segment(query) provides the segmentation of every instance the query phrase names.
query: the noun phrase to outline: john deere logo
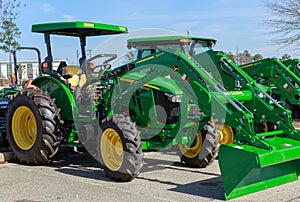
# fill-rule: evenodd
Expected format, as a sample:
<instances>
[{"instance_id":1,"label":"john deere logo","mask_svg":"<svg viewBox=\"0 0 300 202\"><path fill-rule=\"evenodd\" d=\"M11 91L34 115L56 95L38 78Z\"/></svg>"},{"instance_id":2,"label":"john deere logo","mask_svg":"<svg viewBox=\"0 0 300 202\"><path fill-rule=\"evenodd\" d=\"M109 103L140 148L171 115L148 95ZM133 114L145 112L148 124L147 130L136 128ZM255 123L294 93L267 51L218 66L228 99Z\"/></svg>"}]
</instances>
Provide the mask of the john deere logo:
<instances>
[{"instance_id":1,"label":"john deere logo","mask_svg":"<svg viewBox=\"0 0 300 202\"><path fill-rule=\"evenodd\" d=\"M178 65L174 65L173 67L173 71L177 72L178 70L179 72L179 66Z\"/></svg>"}]
</instances>

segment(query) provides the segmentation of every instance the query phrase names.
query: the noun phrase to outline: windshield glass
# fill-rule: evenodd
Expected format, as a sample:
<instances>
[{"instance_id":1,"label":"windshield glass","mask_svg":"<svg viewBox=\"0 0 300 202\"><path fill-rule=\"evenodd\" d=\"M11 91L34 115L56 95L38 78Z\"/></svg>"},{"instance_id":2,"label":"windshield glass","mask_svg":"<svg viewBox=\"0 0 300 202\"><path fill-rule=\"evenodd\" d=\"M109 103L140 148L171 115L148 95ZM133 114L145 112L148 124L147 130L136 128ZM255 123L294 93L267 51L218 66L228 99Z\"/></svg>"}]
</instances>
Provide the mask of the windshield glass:
<instances>
[{"instance_id":1,"label":"windshield glass","mask_svg":"<svg viewBox=\"0 0 300 202\"><path fill-rule=\"evenodd\" d=\"M189 47L189 53L191 56L199 54L203 52L205 52L212 49L210 43L206 41L192 41L192 42Z\"/></svg>"},{"instance_id":2,"label":"windshield glass","mask_svg":"<svg viewBox=\"0 0 300 202\"><path fill-rule=\"evenodd\" d=\"M178 43L174 43L174 42L175 41L169 42L173 44L169 44L165 41L158 43L157 42L150 46L149 45L145 46L141 45L136 47L136 51L134 55L134 60L144 58L156 52L161 50L165 51L169 51L173 52L175 50L182 50L183 52L192 56L205 52L211 49L212 45L212 41L191 40L188 42L182 42L178 41Z\"/></svg>"}]
</instances>

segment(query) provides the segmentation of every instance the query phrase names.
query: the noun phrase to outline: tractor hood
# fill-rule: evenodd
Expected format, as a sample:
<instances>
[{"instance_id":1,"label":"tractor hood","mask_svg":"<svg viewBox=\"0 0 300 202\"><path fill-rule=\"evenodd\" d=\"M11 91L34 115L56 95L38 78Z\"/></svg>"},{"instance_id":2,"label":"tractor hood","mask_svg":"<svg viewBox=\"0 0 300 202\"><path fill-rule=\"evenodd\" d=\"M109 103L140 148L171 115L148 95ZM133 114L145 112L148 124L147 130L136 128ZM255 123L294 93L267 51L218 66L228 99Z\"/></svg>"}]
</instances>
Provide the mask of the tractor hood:
<instances>
[{"instance_id":1,"label":"tractor hood","mask_svg":"<svg viewBox=\"0 0 300 202\"><path fill-rule=\"evenodd\" d=\"M146 84L144 84L144 87L152 88L158 90L168 93L172 93L173 94L178 95L182 94L182 90L177 86L175 81L171 79L160 76L159 76ZM136 72L132 72L120 77L121 82L122 81L132 83L141 79L146 75L146 73Z\"/></svg>"}]
</instances>

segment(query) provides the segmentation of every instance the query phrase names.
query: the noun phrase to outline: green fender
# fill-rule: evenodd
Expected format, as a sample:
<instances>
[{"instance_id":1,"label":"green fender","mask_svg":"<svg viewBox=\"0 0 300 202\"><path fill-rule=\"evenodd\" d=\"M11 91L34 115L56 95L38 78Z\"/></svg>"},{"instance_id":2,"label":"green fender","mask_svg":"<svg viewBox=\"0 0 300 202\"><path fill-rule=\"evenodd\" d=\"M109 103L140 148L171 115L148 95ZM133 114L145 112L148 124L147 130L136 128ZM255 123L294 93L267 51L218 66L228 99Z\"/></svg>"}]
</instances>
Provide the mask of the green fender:
<instances>
[{"instance_id":1,"label":"green fender","mask_svg":"<svg viewBox=\"0 0 300 202\"><path fill-rule=\"evenodd\" d=\"M72 94L71 93L68 87L58 80L50 76L42 76L37 78L32 81L32 84L38 87L43 91L47 91L50 96L50 97L55 98L55 102L57 106L61 109L60 114L62 120L69 120L71 121L75 119L72 117L76 117L78 113L76 104Z\"/></svg>"}]
</instances>

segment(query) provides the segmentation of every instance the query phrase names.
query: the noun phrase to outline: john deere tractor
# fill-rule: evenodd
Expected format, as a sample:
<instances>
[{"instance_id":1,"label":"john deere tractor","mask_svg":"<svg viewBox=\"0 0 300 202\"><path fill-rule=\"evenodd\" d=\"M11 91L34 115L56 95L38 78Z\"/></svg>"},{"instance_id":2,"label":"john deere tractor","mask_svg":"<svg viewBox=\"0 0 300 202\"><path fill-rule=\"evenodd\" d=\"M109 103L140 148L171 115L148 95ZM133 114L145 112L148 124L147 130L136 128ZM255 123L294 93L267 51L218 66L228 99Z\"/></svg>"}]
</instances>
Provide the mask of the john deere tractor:
<instances>
[{"instance_id":1,"label":"john deere tractor","mask_svg":"<svg viewBox=\"0 0 300 202\"><path fill-rule=\"evenodd\" d=\"M217 132L220 136L219 142L222 143L219 153L219 161L225 192L225 197L229 199L297 179L300 143L299 138L299 133L292 125L291 111L287 110L266 92L263 86L259 84L233 62L222 52L211 50L217 40L185 36L171 36L169 37L137 38L128 40L128 48L135 48L135 61L129 64L134 66L135 71L124 74L119 80L134 84L140 81L148 82L152 77L162 76L166 79L172 79L182 91L182 98L179 109L177 125L184 123L184 118L193 112L200 116L198 120L200 135L195 138L190 137L188 143L181 140L182 136L178 135L175 137L177 144L186 149L186 153L182 151L182 160L188 164L195 166L194 162L198 161L201 157L202 149L206 150L206 144L197 143L206 138L201 131L204 127L204 123L213 125L214 121L218 125ZM149 83L152 87L138 96L143 97L150 92L162 89L150 81ZM137 125L142 125L136 117L139 109L130 108L130 115ZM175 99L179 94L170 94L166 94ZM182 134L185 129L178 129L176 134ZM218 135L211 135L207 137L215 140ZM141 134L142 139L145 143L149 140ZM164 96L157 95L155 102ZM130 92L129 88L125 88L124 92ZM159 105L166 109L168 105ZM173 69L170 73L166 68ZM138 103L133 98L132 103ZM152 67L145 70L145 66ZM191 108L194 104L197 108ZM137 73L138 68L142 69ZM198 122L193 118L194 123ZM146 122L147 126L152 126ZM173 134L174 129L170 129ZM187 83L190 88L186 87ZM186 113L184 109L188 109ZM207 120L215 120L210 122ZM153 145L153 143L146 144Z\"/></svg>"},{"instance_id":2,"label":"john deere tractor","mask_svg":"<svg viewBox=\"0 0 300 202\"><path fill-rule=\"evenodd\" d=\"M73 145L80 141L102 165L107 176L118 181L130 181L138 175L142 167L143 154L142 149L147 150L167 149L175 146L181 153L182 159L186 164L196 167L204 167L210 164L219 152L219 161L225 192L225 197L229 199L288 182L296 180L299 172L300 133L292 127L290 111L285 109L223 53L211 50L217 40L183 36L132 39L128 41L128 47L137 49L135 60L119 67L112 69L108 63L115 55L99 54L87 61L85 49L87 36L126 33L126 27L86 22L64 22L56 23L37 24L32 26L32 31L44 34L48 54L42 65L42 70L45 75L34 79L32 83L36 88L23 89L14 94L9 102L6 119L7 137L14 152L19 159L30 164L46 164L55 155L61 143ZM62 63L56 71L52 67L52 54L50 35L60 35L78 37L80 41L82 56L79 61L80 67L73 67ZM91 59L110 57L101 64L93 67ZM223 144L219 147L220 136L232 144Z\"/></svg>"},{"instance_id":3,"label":"john deere tractor","mask_svg":"<svg viewBox=\"0 0 300 202\"><path fill-rule=\"evenodd\" d=\"M43 75L33 80L32 83L35 87L15 90L13 96L9 96L8 107L6 105L6 126L7 138L10 146L18 159L23 162L30 164L44 164L49 162L57 152L61 143L73 146L78 144L78 134L75 125L75 121L80 121L82 127L78 130L84 130L84 123L90 122L96 119L95 117L81 115L86 113L94 106L86 105L81 105L77 108L76 100L73 96L74 86L78 84L79 75L86 72L87 65L85 48L86 44L86 37L93 36L126 33L128 28L121 26L117 26L97 23L81 22L62 22L60 23L55 23L37 24L32 26L32 31L44 34L47 51L47 56L42 64L41 68ZM57 70L53 70L52 61L53 63L50 39L50 35L60 35L71 36L79 38L82 52L82 56L80 59L80 67L67 66L65 62L61 63ZM86 83L82 80L81 83Z\"/></svg>"}]
</instances>

